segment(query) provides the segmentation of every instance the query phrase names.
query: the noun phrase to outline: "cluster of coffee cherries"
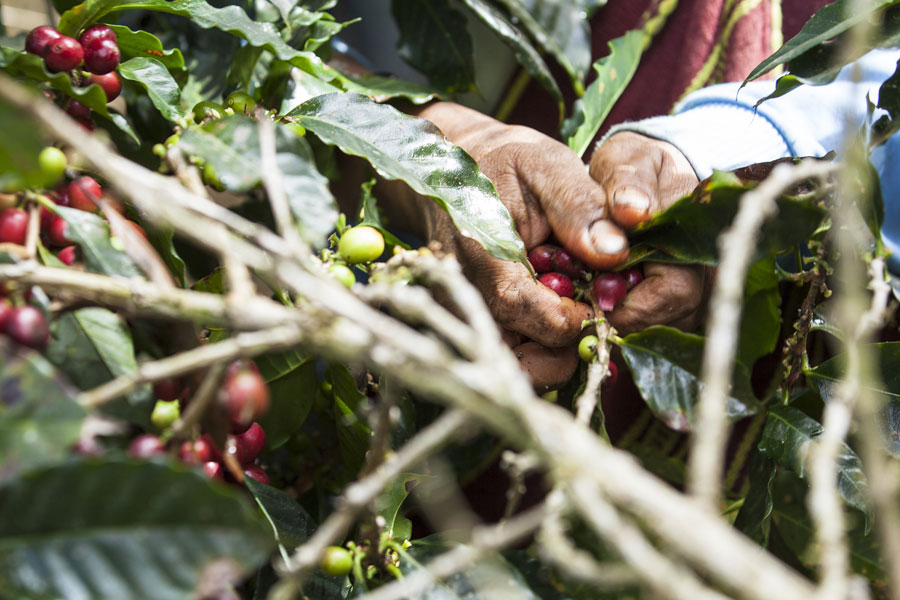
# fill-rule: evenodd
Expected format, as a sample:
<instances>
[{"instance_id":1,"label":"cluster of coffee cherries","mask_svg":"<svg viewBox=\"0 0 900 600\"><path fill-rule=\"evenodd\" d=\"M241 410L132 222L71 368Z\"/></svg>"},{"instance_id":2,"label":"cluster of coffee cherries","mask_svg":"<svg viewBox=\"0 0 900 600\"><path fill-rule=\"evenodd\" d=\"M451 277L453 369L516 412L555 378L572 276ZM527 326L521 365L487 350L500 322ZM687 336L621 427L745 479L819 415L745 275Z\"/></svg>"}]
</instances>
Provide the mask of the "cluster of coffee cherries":
<instances>
[{"instance_id":1,"label":"cluster of coffee cherries","mask_svg":"<svg viewBox=\"0 0 900 600\"><path fill-rule=\"evenodd\" d=\"M236 481L233 473L226 466L228 455L233 457L245 476L266 484L270 483L268 476L257 461L266 443L266 433L257 421L268 409L270 400L267 385L253 362L237 361L228 366L218 394L218 405L228 413L231 429L223 448L219 447L209 434L205 433L192 440L186 440L172 450L182 462L202 469L208 477L222 481ZM168 378L155 382L153 392L157 400L151 414L151 423L163 434L145 433L137 436L129 444L128 453L132 458L146 459L166 454L168 450L165 440L173 425L180 419L182 408L188 404L191 398L191 389L176 378Z\"/></svg>"},{"instance_id":2,"label":"cluster of coffee cherries","mask_svg":"<svg viewBox=\"0 0 900 600\"><path fill-rule=\"evenodd\" d=\"M121 80L115 71L120 59L120 52L115 33L108 25L96 24L84 30L77 40L71 37L63 35L54 28L47 26L39 26L30 31L26 39L25 50L42 58L48 71L53 72L72 72L83 65L84 73L79 74L73 73L73 77L79 85L86 87L92 84L98 84L104 92L108 103L118 97L122 89ZM64 108L69 115L89 130L93 129L90 109L74 99L69 99Z\"/></svg>"}]
</instances>

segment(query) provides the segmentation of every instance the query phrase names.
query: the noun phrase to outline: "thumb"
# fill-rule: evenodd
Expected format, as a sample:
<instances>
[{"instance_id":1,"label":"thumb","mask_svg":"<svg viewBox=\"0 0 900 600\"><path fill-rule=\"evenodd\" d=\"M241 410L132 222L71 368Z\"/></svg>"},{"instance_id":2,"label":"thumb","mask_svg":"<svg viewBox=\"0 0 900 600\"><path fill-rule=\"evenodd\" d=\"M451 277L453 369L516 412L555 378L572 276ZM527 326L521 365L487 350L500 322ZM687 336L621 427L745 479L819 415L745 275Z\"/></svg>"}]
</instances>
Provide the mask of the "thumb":
<instances>
[{"instance_id":1,"label":"thumb","mask_svg":"<svg viewBox=\"0 0 900 600\"><path fill-rule=\"evenodd\" d=\"M531 152L540 152L540 156L528 156L532 153L520 153L517 168L520 178L539 202L553 231L560 242L591 268L607 270L625 261L630 251L623 231L609 220L607 197L603 189L592 180L580 158L573 151L561 144L531 146Z\"/></svg>"}]
</instances>

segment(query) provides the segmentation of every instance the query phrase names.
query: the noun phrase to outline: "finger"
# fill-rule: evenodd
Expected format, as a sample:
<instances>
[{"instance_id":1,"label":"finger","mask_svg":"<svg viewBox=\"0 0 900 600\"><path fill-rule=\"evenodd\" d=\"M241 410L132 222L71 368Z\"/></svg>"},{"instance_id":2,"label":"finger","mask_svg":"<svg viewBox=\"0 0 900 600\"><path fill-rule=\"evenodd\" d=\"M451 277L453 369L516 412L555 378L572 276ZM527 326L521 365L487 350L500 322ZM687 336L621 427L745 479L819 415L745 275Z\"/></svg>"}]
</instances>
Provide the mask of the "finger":
<instances>
[{"instance_id":1,"label":"finger","mask_svg":"<svg viewBox=\"0 0 900 600\"><path fill-rule=\"evenodd\" d=\"M487 303L493 317L501 327L517 332L545 346L558 347L573 343L580 333L584 320L593 318L593 313L589 305L558 296L554 291L533 279L525 267L521 264L492 258L479 246L467 263L467 270Z\"/></svg>"},{"instance_id":2,"label":"finger","mask_svg":"<svg viewBox=\"0 0 900 600\"><path fill-rule=\"evenodd\" d=\"M576 347L570 346L559 348L548 348L532 341L514 347L513 351L518 359L521 367L528 375L534 389L539 395L561 387L571 378L577 368L579 360Z\"/></svg>"},{"instance_id":3,"label":"finger","mask_svg":"<svg viewBox=\"0 0 900 600\"><path fill-rule=\"evenodd\" d=\"M653 325L669 325L688 330L692 329L696 324L703 297L705 272L704 268L696 265L672 265L660 263L646 263L644 270L645 277L626 297L621 306L606 315L612 325L622 334L626 334L641 330Z\"/></svg>"},{"instance_id":4,"label":"finger","mask_svg":"<svg viewBox=\"0 0 900 600\"><path fill-rule=\"evenodd\" d=\"M561 243L590 267L598 269L609 269L621 264L628 256L627 240L623 232L609 220L606 194L591 178L579 156L563 145L546 143L542 144L519 144L510 150L514 152L516 173L528 192L533 195L542 208L553 231Z\"/></svg>"}]
</instances>

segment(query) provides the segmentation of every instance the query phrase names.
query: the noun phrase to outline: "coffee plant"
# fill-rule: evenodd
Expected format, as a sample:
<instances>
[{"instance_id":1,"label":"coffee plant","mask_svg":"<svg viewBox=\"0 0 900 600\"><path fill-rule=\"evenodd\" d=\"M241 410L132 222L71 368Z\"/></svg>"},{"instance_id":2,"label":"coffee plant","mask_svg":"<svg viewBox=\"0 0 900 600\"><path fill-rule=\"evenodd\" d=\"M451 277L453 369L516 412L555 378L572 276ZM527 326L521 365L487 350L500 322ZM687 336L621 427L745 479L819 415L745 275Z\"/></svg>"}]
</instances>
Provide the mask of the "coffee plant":
<instances>
[{"instance_id":1,"label":"coffee plant","mask_svg":"<svg viewBox=\"0 0 900 600\"><path fill-rule=\"evenodd\" d=\"M864 136L852 135L846 160L792 158L714 175L666 211L631 232L629 261L615 272L591 272L561 243L526 249L493 186L471 157L416 114L418 106L473 90L477 69L469 27L477 22L513 50L519 64L558 104L562 140L582 156L639 63L649 31L634 30L611 42L610 55L591 64L588 18L604 1L393 0L402 56L429 82L421 85L348 67L333 42L346 29L368 23L334 18L335 0L86 0L54 0L58 21L2 38L0 71L0 598L311 598L748 598L900 598L900 378L895 279L887 272L880 232L885 213L868 154L899 128L895 76L885 82L877 105L886 112ZM521 263L555 293L595 305L597 317L585 323L579 372L560 390L538 397L454 256L410 237L387 219L383 181L396 182L440 206L459 231L499 259ZM838 2L828 5L750 77L784 66L776 94L827 81L864 51L897 43L896 2ZM603 316L643 281L647 260L717 268L705 329L690 333L661 325L622 337ZM640 412L630 427L611 435L605 412ZM569 106L547 63L558 65L577 101Z\"/></svg>"}]
</instances>

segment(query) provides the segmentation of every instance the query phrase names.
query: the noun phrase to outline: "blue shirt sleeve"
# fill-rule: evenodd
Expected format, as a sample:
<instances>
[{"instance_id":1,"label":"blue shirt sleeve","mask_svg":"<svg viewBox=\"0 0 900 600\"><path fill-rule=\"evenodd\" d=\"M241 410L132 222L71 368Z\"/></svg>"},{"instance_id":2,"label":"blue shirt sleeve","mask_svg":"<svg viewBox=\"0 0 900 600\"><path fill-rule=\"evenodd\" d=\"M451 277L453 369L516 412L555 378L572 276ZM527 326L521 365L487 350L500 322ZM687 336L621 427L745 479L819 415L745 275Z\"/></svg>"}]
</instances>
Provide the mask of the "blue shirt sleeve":
<instances>
[{"instance_id":1,"label":"blue shirt sleeve","mask_svg":"<svg viewBox=\"0 0 900 600\"><path fill-rule=\"evenodd\" d=\"M672 143L686 156L701 179L710 175L714 169L730 170L753 163L767 161L786 156L822 156L831 151L841 152L846 132L858 130L867 121L868 101L877 102L879 86L897 69L900 50L875 50L843 69L834 81L824 86L803 86L781 97L768 100L754 109L754 104L774 91L775 81L754 81L742 88L736 83L711 86L689 95L676 107L673 115L616 125L601 142L619 131L632 131ZM896 135L872 152L872 161L880 176L885 207L885 220L882 232L884 243L894 254L888 261L893 272L900 273L900 168L900 136Z\"/></svg>"}]
</instances>

